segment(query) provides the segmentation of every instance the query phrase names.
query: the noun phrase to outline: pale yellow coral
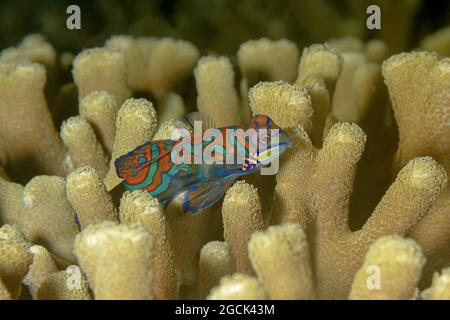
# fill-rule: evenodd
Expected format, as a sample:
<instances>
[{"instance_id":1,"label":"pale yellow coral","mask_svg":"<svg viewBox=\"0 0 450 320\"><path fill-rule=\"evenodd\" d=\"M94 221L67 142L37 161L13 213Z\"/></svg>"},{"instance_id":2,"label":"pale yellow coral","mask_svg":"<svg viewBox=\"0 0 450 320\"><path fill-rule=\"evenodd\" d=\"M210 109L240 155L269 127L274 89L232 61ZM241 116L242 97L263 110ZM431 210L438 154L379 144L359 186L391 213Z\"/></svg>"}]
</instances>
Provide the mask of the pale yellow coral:
<instances>
[{"instance_id":1,"label":"pale yellow coral","mask_svg":"<svg viewBox=\"0 0 450 320\"><path fill-rule=\"evenodd\" d=\"M249 90L249 100L251 109L254 114L261 114L268 115L276 124L282 128L293 127L300 125L307 131L311 129L311 119L313 111L310 98L306 90L303 88L280 81L274 82L260 82Z\"/></svg>"},{"instance_id":2,"label":"pale yellow coral","mask_svg":"<svg viewBox=\"0 0 450 320\"><path fill-rule=\"evenodd\" d=\"M394 169L396 170L414 157L422 155L429 155L442 164L449 175L450 169L450 128L448 124L450 120L450 60L446 58L440 60L435 54L423 52L397 54L385 61L383 65L383 75L388 88L399 129L399 142L394 161ZM447 188L436 203L431 209L429 214L423 219L411 230L410 234L422 246L429 261L426 266L425 277L429 279L433 272L445 265L445 260L449 253L450 235L450 219L448 213L450 209L450 189Z\"/></svg>"},{"instance_id":3,"label":"pale yellow coral","mask_svg":"<svg viewBox=\"0 0 450 320\"><path fill-rule=\"evenodd\" d=\"M422 269L426 261L421 248L412 240L403 238L399 236L384 236L375 241L368 249L364 262L356 274L352 286L349 299L390 300L405 300L413 298L421 275Z\"/></svg>"},{"instance_id":4,"label":"pale yellow coral","mask_svg":"<svg viewBox=\"0 0 450 320\"><path fill-rule=\"evenodd\" d=\"M50 68L54 67L56 62L57 52L49 42L42 35L38 34L32 34L23 38L17 47L8 48L3 50L0 55L0 62L18 63L23 62L34 62L42 64L47 67Z\"/></svg>"},{"instance_id":5,"label":"pale yellow coral","mask_svg":"<svg viewBox=\"0 0 450 320\"><path fill-rule=\"evenodd\" d=\"M148 88L157 98L161 98L168 92L174 89L178 85L180 81L187 77L191 72L195 65L199 57L198 49L194 45L189 42L181 40L177 40L170 38L159 39L155 45L153 45L148 57L146 73L147 73L147 84Z\"/></svg>"},{"instance_id":6,"label":"pale yellow coral","mask_svg":"<svg viewBox=\"0 0 450 320\"><path fill-rule=\"evenodd\" d=\"M120 208L120 221L124 224L138 224L148 229L153 235L155 251L154 260L154 283L153 288L154 294L157 299L176 299L178 296L178 286L174 263L173 250L169 237L169 227L166 221L162 208L157 199L153 198L145 191L135 191L133 192L127 192L122 196Z\"/></svg>"},{"instance_id":7,"label":"pale yellow coral","mask_svg":"<svg viewBox=\"0 0 450 320\"><path fill-rule=\"evenodd\" d=\"M441 29L434 33L427 36L423 39L421 43L421 47L427 50L436 52L442 56L450 56L450 25Z\"/></svg>"},{"instance_id":8,"label":"pale yellow coral","mask_svg":"<svg viewBox=\"0 0 450 320\"><path fill-rule=\"evenodd\" d=\"M220 127L232 125L236 125L240 123L239 108L239 101L237 93L234 87L234 75L233 68L228 58L224 57L217 57L208 56L200 59L194 71L195 80L198 93L197 98L197 105L199 112L208 116L215 121L216 126Z\"/></svg>"},{"instance_id":9,"label":"pale yellow coral","mask_svg":"<svg viewBox=\"0 0 450 320\"><path fill-rule=\"evenodd\" d=\"M254 233L248 245L249 253L253 266L267 294L270 299L313 299L316 297L308 246L305 233L299 225L288 224L269 227L266 231Z\"/></svg>"},{"instance_id":10,"label":"pale yellow coral","mask_svg":"<svg viewBox=\"0 0 450 320\"><path fill-rule=\"evenodd\" d=\"M74 261L75 258L72 252L73 248L73 242L78 231L78 228L75 222L75 213L66 196L66 188L64 178L53 176L36 176L24 187L22 200L23 206L23 212L21 218L21 227L26 239L32 243L43 245L53 253L59 257L69 261Z\"/></svg>"},{"instance_id":11,"label":"pale yellow coral","mask_svg":"<svg viewBox=\"0 0 450 320\"><path fill-rule=\"evenodd\" d=\"M422 293L422 298L426 300L450 300L450 268L446 268L440 273L436 272L433 277L431 287L423 292Z\"/></svg>"},{"instance_id":12,"label":"pale yellow coral","mask_svg":"<svg viewBox=\"0 0 450 320\"><path fill-rule=\"evenodd\" d=\"M36 291L36 300L90 300L91 298L88 287L88 284L79 266L71 265L64 270L50 274L42 281Z\"/></svg>"},{"instance_id":13,"label":"pale yellow coral","mask_svg":"<svg viewBox=\"0 0 450 320\"><path fill-rule=\"evenodd\" d=\"M250 40L241 44L237 52L238 63L241 71L244 78L248 79L251 84L255 84L257 80L265 80L274 81L281 80L292 83L296 77L296 68L298 64L299 56L299 51L295 43L285 39L274 41L267 38L263 38L256 40Z\"/></svg>"},{"instance_id":14,"label":"pale yellow coral","mask_svg":"<svg viewBox=\"0 0 450 320\"><path fill-rule=\"evenodd\" d=\"M242 181L237 181L226 193L223 204L222 211L224 230L224 237L230 248L236 264L236 271L243 273L253 273L248 256L247 249L247 244L253 232L265 229L261 206L256 188Z\"/></svg>"},{"instance_id":15,"label":"pale yellow coral","mask_svg":"<svg viewBox=\"0 0 450 320\"><path fill-rule=\"evenodd\" d=\"M95 299L103 300L118 299L150 299L154 296L152 292L154 273L153 265L154 249L154 241L149 231L143 227L139 226L117 225L111 222L102 222L104 223L89 226L78 235L75 241L75 253L78 258L80 265L86 273L90 285L94 292Z\"/></svg>"},{"instance_id":16,"label":"pale yellow coral","mask_svg":"<svg viewBox=\"0 0 450 320\"><path fill-rule=\"evenodd\" d=\"M105 179L105 184L108 190L110 190L116 186L121 181L116 174L116 170L114 162L117 158L131 151L138 146L150 140L154 134L156 128L157 118L155 109L153 107L152 103L145 99L139 99L129 98L122 106L118 112L116 120L116 136L113 148L109 171Z\"/></svg>"},{"instance_id":17,"label":"pale yellow coral","mask_svg":"<svg viewBox=\"0 0 450 320\"><path fill-rule=\"evenodd\" d=\"M69 201L76 212L81 229L85 229L88 225L100 223L104 221L109 221L118 222L118 215L115 207L112 201L111 195L107 192L106 188L101 179L94 169L90 167L82 167L67 176L66 181L66 193Z\"/></svg>"},{"instance_id":18,"label":"pale yellow coral","mask_svg":"<svg viewBox=\"0 0 450 320\"><path fill-rule=\"evenodd\" d=\"M342 65L342 58L336 51L329 46L325 45L313 45L304 49L299 63L296 84L303 87L307 90L310 97L313 110L312 119L312 132L309 132L313 143L317 146L321 146L324 135L324 131L327 120L330 116L331 112L331 98L333 95L336 82L341 73Z\"/></svg>"},{"instance_id":19,"label":"pale yellow coral","mask_svg":"<svg viewBox=\"0 0 450 320\"><path fill-rule=\"evenodd\" d=\"M117 105L115 97L106 91L94 91L84 97L79 103L79 112L82 117L86 119L95 131L97 139L104 147L108 153L112 152L115 136L115 120L119 106Z\"/></svg>"},{"instance_id":20,"label":"pale yellow coral","mask_svg":"<svg viewBox=\"0 0 450 320\"><path fill-rule=\"evenodd\" d=\"M11 165L20 177L29 177L34 171L50 174L62 174L64 152L63 147L53 124L51 115L48 111L44 93L44 87L46 80L45 68L41 65L33 63L26 63L17 65L13 64L0 63L0 106L0 134L2 138L2 146L5 150Z\"/></svg>"},{"instance_id":21,"label":"pale yellow coral","mask_svg":"<svg viewBox=\"0 0 450 320\"><path fill-rule=\"evenodd\" d=\"M219 284L221 278L233 273L235 268L234 262L229 245L225 242L217 241L213 241L204 245L200 253L199 264L199 270L198 289L200 298L205 298L213 287Z\"/></svg>"},{"instance_id":22,"label":"pale yellow coral","mask_svg":"<svg viewBox=\"0 0 450 320\"><path fill-rule=\"evenodd\" d=\"M90 166L95 169L98 174L102 177L104 177L108 171L108 157L102 146L97 139L94 131L90 124L85 119L80 116L68 118L61 127L61 137L65 144L68 150L68 155L70 158L71 169L77 169L84 166Z\"/></svg>"},{"instance_id":23,"label":"pale yellow coral","mask_svg":"<svg viewBox=\"0 0 450 320\"><path fill-rule=\"evenodd\" d=\"M7 298L9 296L5 291L6 289L9 294L12 299L17 299L21 293L22 285L22 281L32 261L32 257L28 250L28 246L20 235L17 230L8 225L5 225L0 228L0 277L4 286L2 291L2 295Z\"/></svg>"},{"instance_id":24,"label":"pale yellow coral","mask_svg":"<svg viewBox=\"0 0 450 320\"><path fill-rule=\"evenodd\" d=\"M25 277L23 283L28 286L28 289L33 299L36 299L36 293L38 289L44 280L50 275L58 271L57 267L49 252L44 247L37 245L32 245L29 250L32 255L33 259L31 264Z\"/></svg>"},{"instance_id":25,"label":"pale yellow coral","mask_svg":"<svg viewBox=\"0 0 450 320\"><path fill-rule=\"evenodd\" d=\"M237 273L233 274L233 275L222 278L219 285L211 290L211 292L207 298L209 300L262 300L266 299L266 295L263 288L257 279L251 276L245 274Z\"/></svg>"},{"instance_id":26,"label":"pale yellow coral","mask_svg":"<svg viewBox=\"0 0 450 320\"><path fill-rule=\"evenodd\" d=\"M127 84L127 67L125 57L120 51L104 48L94 48L85 50L78 54L73 63L73 75L74 81L77 86L80 100L90 93L96 91L106 91L113 95L120 106L131 94Z\"/></svg>"}]
</instances>

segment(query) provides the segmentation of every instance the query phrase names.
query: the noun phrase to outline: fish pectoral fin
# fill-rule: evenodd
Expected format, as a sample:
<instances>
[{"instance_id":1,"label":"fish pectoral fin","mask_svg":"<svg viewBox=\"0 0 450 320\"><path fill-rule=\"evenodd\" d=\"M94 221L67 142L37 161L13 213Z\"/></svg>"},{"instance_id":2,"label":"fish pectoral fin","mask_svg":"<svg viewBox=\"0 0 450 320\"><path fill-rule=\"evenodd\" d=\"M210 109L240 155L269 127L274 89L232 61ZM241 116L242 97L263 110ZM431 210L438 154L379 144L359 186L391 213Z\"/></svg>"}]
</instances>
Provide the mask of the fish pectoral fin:
<instances>
[{"instance_id":1,"label":"fish pectoral fin","mask_svg":"<svg viewBox=\"0 0 450 320\"><path fill-rule=\"evenodd\" d=\"M231 176L203 181L190 185L188 189L182 194L183 204L183 211L186 213L197 213L204 209L208 208L219 200L231 186L236 180L238 176L232 175Z\"/></svg>"}]
</instances>

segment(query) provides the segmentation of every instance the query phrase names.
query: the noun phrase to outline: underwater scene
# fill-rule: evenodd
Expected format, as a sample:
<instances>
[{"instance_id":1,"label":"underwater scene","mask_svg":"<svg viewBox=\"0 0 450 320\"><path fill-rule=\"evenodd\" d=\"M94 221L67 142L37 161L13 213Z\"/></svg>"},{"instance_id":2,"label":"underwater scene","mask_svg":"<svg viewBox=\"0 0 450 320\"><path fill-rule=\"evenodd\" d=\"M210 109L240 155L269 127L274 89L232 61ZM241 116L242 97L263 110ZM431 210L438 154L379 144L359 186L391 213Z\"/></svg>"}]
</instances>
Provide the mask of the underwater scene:
<instances>
[{"instance_id":1,"label":"underwater scene","mask_svg":"<svg viewBox=\"0 0 450 320\"><path fill-rule=\"evenodd\" d=\"M450 300L450 30L450 1L411 0L159 0L31 1L0 1L0 300ZM179 314L188 315L198 311L183 308Z\"/></svg>"}]
</instances>

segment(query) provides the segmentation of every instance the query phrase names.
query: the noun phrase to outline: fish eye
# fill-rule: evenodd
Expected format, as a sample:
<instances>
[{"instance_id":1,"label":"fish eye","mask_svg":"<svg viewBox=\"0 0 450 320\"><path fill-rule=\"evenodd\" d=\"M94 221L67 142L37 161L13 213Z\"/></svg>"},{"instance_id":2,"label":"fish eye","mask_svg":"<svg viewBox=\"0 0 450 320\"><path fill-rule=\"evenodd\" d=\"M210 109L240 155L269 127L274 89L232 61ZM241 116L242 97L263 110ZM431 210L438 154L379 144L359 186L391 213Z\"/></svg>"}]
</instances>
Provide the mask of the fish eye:
<instances>
[{"instance_id":1,"label":"fish eye","mask_svg":"<svg viewBox=\"0 0 450 320\"><path fill-rule=\"evenodd\" d=\"M270 142L271 137L269 135L265 134L260 137L262 138L260 138L262 143L266 144Z\"/></svg>"}]
</instances>

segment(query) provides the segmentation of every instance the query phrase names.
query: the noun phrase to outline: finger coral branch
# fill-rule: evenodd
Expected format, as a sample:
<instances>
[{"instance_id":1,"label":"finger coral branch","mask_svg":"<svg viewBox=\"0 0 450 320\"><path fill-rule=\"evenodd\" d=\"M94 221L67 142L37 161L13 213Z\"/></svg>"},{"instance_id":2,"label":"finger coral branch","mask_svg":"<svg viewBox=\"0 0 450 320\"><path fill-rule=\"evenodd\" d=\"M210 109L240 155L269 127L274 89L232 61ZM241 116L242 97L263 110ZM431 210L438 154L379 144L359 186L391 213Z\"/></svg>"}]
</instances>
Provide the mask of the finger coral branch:
<instances>
[{"instance_id":1,"label":"finger coral branch","mask_svg":"<svg viewBox=\"0 0 450 320\"><path fill-rule=\"evenodd\" d=\"M431 287L422 293L422 298L426 300L450 300L450 268L446 268L440 273L435 273L433 277Z\"/></svg>"},{"instance_id":2,"label":"finger coral branch","mask_svg":"<svg viewBox=\"0 0 450 320\"><path fill-rule=\"evenodd\" d=\"M177 40L170 38L164 38L159 40L152 48L150 55L147 62L147 81L148 89L159 99L163 97L168 92L173 90L178 85L180 81L187 77L194 67L199 57L199 53L197 48L189 42L181 40Z\"/></svg>"},{"instance_id":3,"label":"finger coral branch","mask_svg":"<svg viewBox=\"0 0 450 320\"><path fill-rule=\"evenodd\" d=\"M28 286L28 289L33 299L37 299L36 293L43 281L50 275L58 271L57 267L49 252L44 247L37 245L32 245L29 250L32 255L32 262L24 279L23 283Z\"/></svg>"},{"instance_id":4,"label":"finger coral branch","mask_svg":"<svg viewBox=\"0 0 450 320\"><path fill-rule=\"evenodd\" d=\"M126 192L121 199L120 212L120 217L121 223L130 224L136 223L148 229L151 233L155 242L154 247L155 254L154 259L154 284L153 288L154 294L157 299L174 299L178 298L178 286L174 262L173 249L169 237L169 227L166 221L162 208L157 199L153 198L145 191L136 191L132 192Z\"/></svg>"},{"instance_id":5,"label":"finger coral branch","mask_svg":"<svg viewBox=\"0 0 450 320\"><path fill-rule=\"evenodd\" d=\"M325 140L323 147L318 153L315 161L312 179L314 187L312 197L314 204L316 219L316 223L319 225L317 237L326 239L327 238L346 234L349 231L348 226L348 211L353 182L356 170L357 164L363 152L366 139L365 133L356 125L347 123L339 123L332 127Z\"/></svg>"},{"instance_id":6,"label":"finger coral branch","mask_svg":"<svg viewBox=\"0 0 450 320\"><path fill-rule=\"evenodd\" d=\"M167 94L164 98L158 111L158 123L163 123L169 120L174 119L178 119L187 112L182 98L180 95L171 92Z\"/></svg>"},{"instance_id":7,"label":"finger coral branch","mask_svg":"<svg viewBox=\"0 0 450 320\"><path fill-rule=\"evenodd\" d=\"M382 237L375 241L368 250L363 264L356 274L351 289L349 298L357 300L405 300L413 298L426 260L421 248L411 239L406 239L396 235Z\"/></svg>"},{"instance_id":8,"label":"finger coral branch","mask_svg":"<svg viewBox=\"0 0 450 320\"><path fill-rule=\"evenodd\" d=\"M8 289L2 279L0 277L0 300L12 300L11 294L9 293Z\"/></svg>"},{"instance_id":9,"label":"finger coral branch","mask_svg":"<svg viewBox=\"0 0 450 320\"><path fill-rule=\"evenodd\" d=\"M158 40L155 38L146 37L142 38L134 38L130 36L119 35L110 37L105 43L105 47L120 51L124 56L127 66L128 86L134 91L143 91L147 89L148 75L147 69L149 57L154 47L158 44Z\"/></svg>"},{"instance_id":10,"label":"finger coral branch","mask_svg":"<svg viewBox=\"0 0 450 320\"><path fill-rule=\"evenodd\" d=\"M140 226L116 225L111 222L102 222L104 223L89 226L78 235L75 241L75 252L82 268L86 273L90 285L94 292L95 299L99 300L122 299L149 299L153 297L152 292L154 272L153 264L154 246L153 238L148 230Z\"/></svg>"},{"instance_id":11,"label":"finger coral branch","mask_svg":"<svg viewBox=\"0 0 450 320\"><path fill-rule=\"evenodd\" d=\"M298 74L296 84L306 88L311 99L311 103L314 111L312 117L312 127L311 138L315 146L321 146L326 120L331 112L331 96L333 95L336 82L341 72L342 62L342 58L337 52L327 45L313 45L304 49L302 55L298 69Z\"/></svg>"},{"instance_id":12,"label":"finger coral branch","mask_svg":"<svg viewBox=\"0 0 450 320\"><path fill-rule=\"evenodd\" d=\"M12 299L17 299L21 293L22 285L22 281L32 261L32 257L28 250L28 246L27 245L17 230L8 225L5 225L0 228L0 278L2 281L4 286ZM3 291L3 296L9 297L4 290L0 290Z\"/></svg>"},{"instance_id":13,"label":"finger coral branch","mask_svg":"<svg viewBox=\"0 0 450 320\"><path fill-rule=\"evenodd\" d=\"M207 298L209 300L262 300L266 299L266 295L263 288L257 279L253 277L246 274L236 273L230 276L226 276L222 278L219 285L211 290L211 292Z\"/></svg>"},{"instance_id":14,"label":"finger coral branch","mask_svg":"<svg viewBox=\"0 0 450 320\"><path fill-rule=\"evenodd\" d=\"M107 191L103 182L94 169L86 166L78 169L66 177L66 188L67 198L75 210L82 230L88 226L88 225L100 223L104 221L109 221L118 222L118 217L116 209L113 204L111 196Z\"/></svg>"},{"instance_id":15,"label":"finger coral branch","mask_svg":"<svg viewBox=\"0 0 450 320\"><path fill-rule=\"evenodd\" d=\"M336 87L334 92L332 108L333 114L339 121L359 122L367 112L376 91L376 83L381 81L380 67L374 63L368 63L366 55L361 52L341 52L342 62L342 71L336 83Z\"/></svg>"},{"instance_id":16,"label":"finger coral branch","mask_svg":"<svg viewBox=\"0 0 450 320\"><path fill-rule=\"evenodd\" d=\"M116 123L116 137L114 144L110 166L108 173L105 179L105 184L108 190L110 190L117 185L120 181L116 174L116 170L114 164L115 159L122 155L129 152L139 145L149 141L152 137L156 128L157 119L156 112L153 107L152 103L145 99L139 99L129 98L122 106L117 114Z\"/></svg>"},{"instance_id":17,"label":"finger coral branch","mask_svg":"<svg viewBox=\"0 0 450 320\"><path fill-rule=\"evenodd\" d=\"M95 91L85 96L80 102L79 107L80 115L89 122L89 123L93 128L99 141L104 147L108 153L112 152L115 136L115 121L118 109L119 109L114 96L105 91Z\"/></svg>"},{"instance_id":18,"label":"finger coral branch","mask_svg":"<svg viewBox=\"0 0 450 320\"><path fill-rule=\"evenodd\" d=\"M213 216L221 215L215 205L202 211L201 214L187 214L182 211L182 202L176 199L165 209L165 213L170 229L170 236L173 246L176 269L179 281L187 286L194 286L198 273L198 257L201 249L209 240L209 233L214 230Z\"/></svg>"},{"instance_id":19,"label":"finger coral branch","mask_svg":"<svg viewBox=\"0 0 450 320\"><path fill-rule=\"evenodd\" d=\"M450 60L446 58L440 60L435 54L424 52L404 53L393 56L384 62L382 69L385 82L388 88L399 130L399 142L394 161L394 169L396 170L414 157L428 154L445 167L448 176L450 170L450 143L447 137L450 136L450 127L448 123L450 115L449 93L450 87ZM434 271L442 267L442 258L448 256L450 240L450 219L448 213L450 206L450 191L448 187L439 198L428 214L411 230L411 235L423 248L428 258L424 278L430 279Z\"/></svg>"},{"instance_id":20,"label":"finger coral branch","mask_svg":"<svg viewBox=\"0 0 450 320\"><path fill-rule=\"evenodd\" d=\"M8 48L2 51L0 55L0 61L3 62L17 63L24 62L34 62L42 64L48 68L51 68L55 66L57 53L53 47L42 35L38 34L32 34L23 38L20 44L16 47L12 48Z\"/></svg>"},{"instance_id":21,"label":"finger coral branch","mask_svg":"<svg viewBox=\"0 0 450 320\"><path fill-rule=\"evenodd\" d=\"M280 168L276 176L276 185L274 195L272 219L278 224L289 223L297 223L305 226L312 218L309 208L310 191L308 187L299 187L298 181L309 181L313 164L316 156L316 150L313 146L306 132L301 127L289 130L291 139L293 140L293 146L292 150L288 151L288 156L281 160Z\"/></svg>"},{"instance_id":22,"label":"finger coral branch","mask_svg":"<svg viewBox=\"0 0 450 320\"><path fill-rule=\"evenodd\" d=\"M78 228L75 222L75 213L66 197L66 188L64 178L53 176L37 176L30 181L25 187L23 191L23 205L22 226L23 232L27 240L34 244L40 244L59 257L69 261L74 261L75 259L72 251L74 238L78 232Z\"/></svg>"},{"instance_id":23,"label":"finger coral branch","mask_svg":"<svg viewBox=\"0 0 450 320\"><path fill-rule=\"evenodd\" d=\"M83 118L79 116L68 118L61 127L61 136L68 150L68 154L70 158L71 165L76 169L85 166L90 166L96 170L100 176L104 177L108 170L108 158L103 148L96 138L94 130L88 122Z\"/></svg>"},{"instance_id":24,"label":"finger coral branch","mask_svg":"<svg viewBox=\"0 0 450 320\"><path fill-rule=\"evenodd\" d=\"M23 179L28 178L37 172L49 174L63 174L62 166L64 154L63 147L53 124L51 116L48 110L43 90L46 79L45 69L42 65L30 63L16 65L12 64L0 64L0 107L0 134L2 138L2 147L6 150L9 160L14 168L17 175Z\"/></svg>"},{"instance_id":25,"label":"finger coral branch","mask_svg":"<svg viewBox=\"0 0 450 320\"><path fill-rule=\"evenodd\" d=\"M36 300L91 300L87 281L84 277L81 270L78 266L72 265L66 269L58 272L55 272L47 276L42 282L36 291Z\"/></svg>"},{"instance_id":26,"label":"finger coral branch","mask_svg":"<svg viewBox=\"0 0 450 320\"><path fill-rule=\"evenodd\" d=\"M234 87L234 74L232 66L228 58L224 57L217 57L208 56L200 59L194 72L198 94L197 99L198 110L202 113L213 119L218 127L232 125L240 124L239 109L239 101L237 93Z\"/></svg>"},{"instance_id":27,"label":"finger coral branch","mask_svg":"<svg viewBox=\"0 0 450 320\"><path fill-rule=\"evenodd\" d=\"M96 48L92 49L87 49L78 54L73 63L73 75L74 81L77 86L80 100L90 93L96 91L107 91L115 97L118 104L121 105L126 99L130 97L131 93L127 85L127 67L124 55L120 51L104 48Z\"/></svg>"},{"instance_id":28,"label":"finger coral branch","mask_svg":"<svg viewBox=\"0 0 450 320\"><path fill-rule=\"evenodd\" d=\"M416 53L404 53L393 56L383 63L383 75L388 88L399 129L399 145L395 161L397 169L403 166L409 160L419 155L427 155L432 156L446 168L450 168L450 159L449 155L450 143L448 136L450 136L450 128L447 124L450 115L448 99L448 94L450 87L450 59L439 60L435 54L424 52Z\"/></svg>"},{"instance_id":29,"label":"finger coral branch","mask_svg":"<svg viewBox=\"0 0 450 320\"><path fill-rule=\"evenodd\" d=\"M224 231L224 237L230 248L236 264L236 272L253 274L253 271L248 257L247 248L247 244L253 232L264 229L264 220L262 214L261 206L258 194L256 188L242 181L237 181L226 193L222 208Z\"/></svg>"},{"instance_id":30,"label":"finger coral branch","mask_svg":"<svg viewBox=\"0 0 450 320\"><path fill-rule=\"evenodd\" d=\"M388 190L363 228L363 232L370 235L375 238L382 234L399 233L403 233L407 231L419 221L428 211L446 185L447 179L444 169L430 157L424 157L411 160L400 172L395 181Z\"/></svg>"},{"instance_id":31,"label":"finger coral branch","mask_svg":"<svg viewBox=\"0 0 450 320\"><path fill-rule=\"evenodd\" d=\"M292 83L296 77L296 68L298 64L299 56L299 51L295 43L285 39L274 41L267 38L262 38L257 40L250 40L241 44L238 50L237 55L238 63L243 76L252 84L255 84L260 77L263 80L274 81L281 80Z\"/></svg>"},{"instance_id":32,"label":"finger coral branch","mask_svg":"<svg viewBox=\"0 0 450 320\"><path fill-rule=\"evenodd\" d=\"M434 33L427 36L423 39L420 46L428 51L432 51L435 52L444 57L446 56L450 56L450 25L441 29Z\"/></svg>"},{"instance_id":33,"label":"finger coral branch","mask_svg":"<svg viewBox=\"0 0 450 320\"><path fill-rule=\"evenodd\" d=\"M204 245L200 253L199 266L199 278L198 282L199 290L198 288L200 298L205 298L213 287L217 286L222 278L233 273L235 269L234 261L231 252L229 245L225 242L219 241L213 241Z\"/></svg>"},{"instance_id":34,"label":"finger coral branch","mask_svg":"<svg viewBox=\"0 0 450 320\"><path fill-rule=\"evenodd\" d=\"M267 294L270 299L315 299L315 288L308 246L305 233L299 225L289 224L269 227L266 231L254 233L248 245L249 254L254 268Z\"/></svg>"},{"instance_id":35,"label":"finger coral branch","mask_svg":"<svg viewBox=\"0 0 450 320\"><path fill-rule=\"evenodd\" d=\"M313 112L310 98L306 90L297 86L280 81L275 82L260 82L249 90L249 100L251 109L254 114L261 114L268 115L276 124L282 128L294 127L301 125L308 132L311 128L311 120Z\"/></svg>"}]
</instances>

